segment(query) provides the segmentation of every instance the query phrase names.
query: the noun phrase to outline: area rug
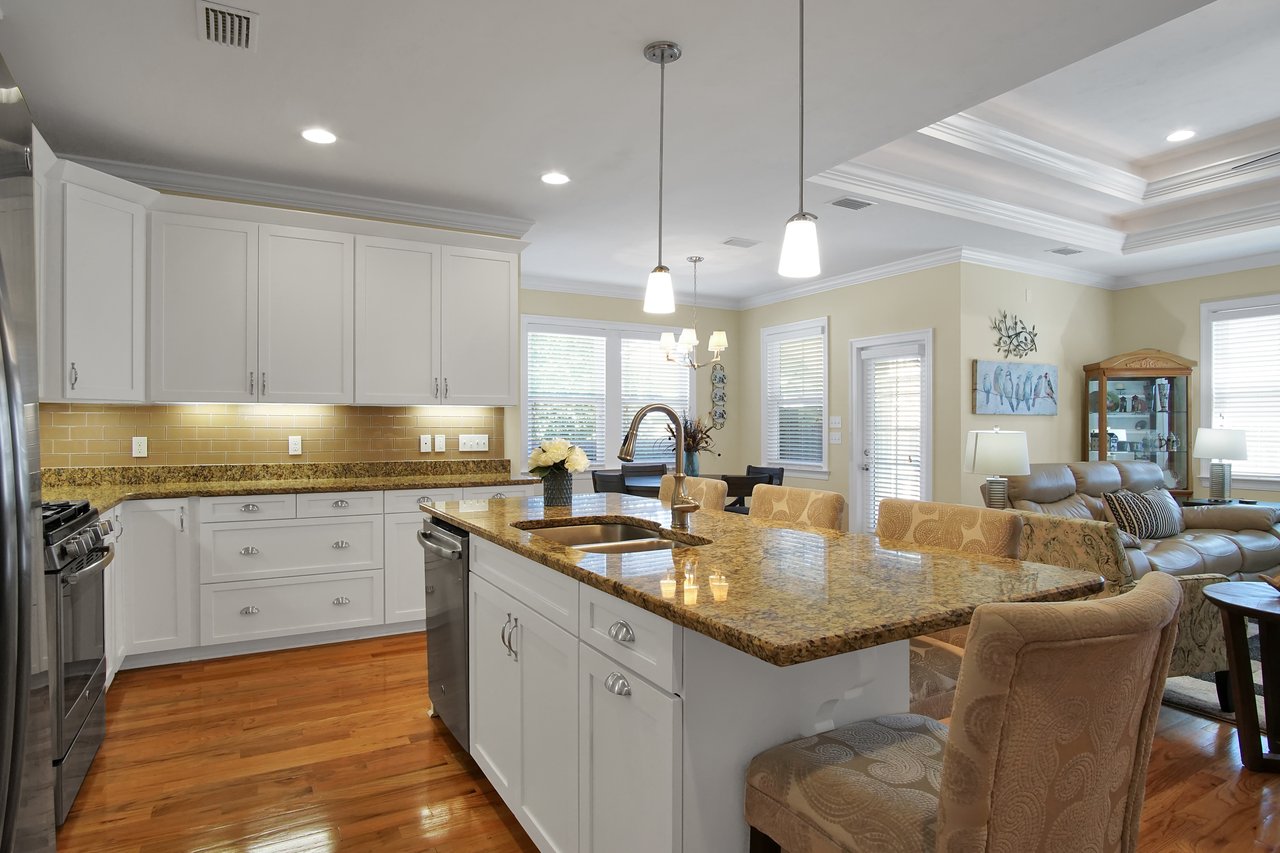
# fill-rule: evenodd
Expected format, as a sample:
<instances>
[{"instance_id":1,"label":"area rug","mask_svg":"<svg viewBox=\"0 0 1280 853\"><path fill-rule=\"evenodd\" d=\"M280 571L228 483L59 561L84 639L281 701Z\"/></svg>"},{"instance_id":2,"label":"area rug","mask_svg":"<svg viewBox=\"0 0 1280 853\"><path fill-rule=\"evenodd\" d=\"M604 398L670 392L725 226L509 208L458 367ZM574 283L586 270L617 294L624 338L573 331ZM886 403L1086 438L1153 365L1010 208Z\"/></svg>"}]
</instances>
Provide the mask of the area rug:
<instances>
[{"instance_id":1,"label":"area rug","mask_svg":"<svg viewBox=\"0 0 1280 853\"><path fill-rule=\"evenodd\" d=\"M1184 710L1200 716L1235 724L1235 714L1222 711L1219 704L1214 677L1212 673L1199 676L1181 676L1167 679L1163 700L1164 704ZM1249 647L1252 666L1254 689L1260 725L1265 731L1266 723L1261 695L1262 691L1260 656L1260 647L1257 622L1250 620L1248 624Z\"/></svg>"}]
</instances>

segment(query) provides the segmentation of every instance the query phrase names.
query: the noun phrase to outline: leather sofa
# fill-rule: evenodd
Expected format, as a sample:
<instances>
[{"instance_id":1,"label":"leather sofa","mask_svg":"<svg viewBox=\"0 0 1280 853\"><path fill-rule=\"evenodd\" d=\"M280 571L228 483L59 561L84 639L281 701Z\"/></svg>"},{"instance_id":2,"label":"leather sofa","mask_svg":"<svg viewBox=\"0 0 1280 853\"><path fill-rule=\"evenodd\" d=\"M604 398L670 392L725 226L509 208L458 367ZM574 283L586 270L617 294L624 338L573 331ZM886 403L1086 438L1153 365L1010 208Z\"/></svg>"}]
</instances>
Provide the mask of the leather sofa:
<instances>
[{"instance_id":1,"label":"leather sofa","mask_svg":"<svg viewBox=\"0 0 1280 853\"><path fill-rule=\"evenodd\" d=\"M1218 506L1181 508L1181 532L1161 539L1138 539L1122 532L1124 552L1135 580L1153 569L1174 575L1219 574L1234 580L1255 580L1261 575L1280 576L1280 529L1274 509L1236 504ZM1123 489L1138 493L1165 488L1161 469L1153 463L1133 461L1105 462L1039 463L1031 465L1031 474L1009 477L1008 494L1013 509L1051 515L1110 521L1101 495Z\"/></svg>"}]
</instances>

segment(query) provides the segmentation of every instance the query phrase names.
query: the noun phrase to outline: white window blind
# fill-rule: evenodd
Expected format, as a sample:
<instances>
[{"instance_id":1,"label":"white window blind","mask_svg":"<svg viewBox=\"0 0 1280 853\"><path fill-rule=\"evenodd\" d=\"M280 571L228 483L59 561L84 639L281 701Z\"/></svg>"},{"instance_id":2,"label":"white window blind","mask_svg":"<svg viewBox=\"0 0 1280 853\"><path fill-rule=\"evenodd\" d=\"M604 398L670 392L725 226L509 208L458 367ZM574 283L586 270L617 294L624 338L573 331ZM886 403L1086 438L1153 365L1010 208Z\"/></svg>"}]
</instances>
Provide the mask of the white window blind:
<instances>
[{"instance_id":1,"label":"white window blind","mask_svg":"<svg viewBox=\"0 0 1280 853\"><path fill-rule=\"evenodd\" d=\"M1234 478L1280 481L1280 379L1280 302L1273 304L1236 309L1228 307L1210 308L1209 320L1210 336L1209 416L1205 426L1245 430L1248 460L1232 462Z\"/></svg>"},{"instance_id":2,"label":"white window blind","mask_svg":"<svg viewBox=\"0 0 1280 853\"><path fill-rule=\"evenodd\" d=\"M863 497L861 504L864 525L863 530L875 531L880 501L886 498L921 499L923 491L924 411L924 376L925 372L923 344L870 347L862 351L862 435Z\"/></svg>"},{"instance_id":3,"label":"white window blind","mask_svg":"<svg viewBox=\"0 0 1280 853\"><path fill-rule=\"evenodd\" d=\"M607 451L604 442L606 419L606 337L599 335L530 331L527 336L525 421L526 427L526 455L546 438L561 437L582 448L593 463L604 463Z\"/></svg>"},{"instance_id":4,"label":"white window blind","mask_svg":"<svg viewBox=\"0 0 1280 853\"><path fill-rule=\"evenodd\" d=\"M678 413L696 415L690 412L690 369L683 364L667 362L657 340L623 336L620 342L621 360L621 412L620 435L626 433L637 410L648 403L657 402L668 404ZM667 430L670 423L668 418L656 414L648 417L642 422L635 447L635 461L675 462Z\"/></svg>"},{"instance_id":5,"label":"white window blind","mask_svg":"<svg viewBox=\"0 0 1280 853\"><path fill-rule=\"evenodd\" d=\"M762 394L762 453L764 464L826 471L826 428L827 344L825 319L763 329L762 334L763 387Z\"/></svg>"}]
</instances>

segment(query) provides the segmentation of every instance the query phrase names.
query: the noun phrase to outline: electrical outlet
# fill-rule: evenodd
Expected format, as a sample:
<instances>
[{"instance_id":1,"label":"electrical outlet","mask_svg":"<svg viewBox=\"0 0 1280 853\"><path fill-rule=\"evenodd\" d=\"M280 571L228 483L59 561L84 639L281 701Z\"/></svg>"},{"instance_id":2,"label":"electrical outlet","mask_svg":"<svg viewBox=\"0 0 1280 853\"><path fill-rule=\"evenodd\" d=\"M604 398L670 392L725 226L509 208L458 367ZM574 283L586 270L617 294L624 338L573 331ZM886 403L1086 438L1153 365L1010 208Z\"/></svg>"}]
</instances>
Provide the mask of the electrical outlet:
<instances>
[{"instance_id":1,"label":"electrical outlet","mask_svg":"<svg viewBox=\"0 0 1280 853\"><path fill-rule=\"evenodd\" d=\"M288 436L288 455L294 456L298 455L302 455L302 436Z\"/></svg>"},{"instance_id":2,"label":"electrical outlet","mask_svg":"<svg viewBox=\"0 0 1280 853\"><path fill-rule=\"evenodd\" d=\"M441 453L446 451L446 438L444 434L435 434L435 452Z\"/></svg>"},{"instance_id":3,"label":"electrical outlet","mask_svg":"<svg viewBox=\"0 0 1280 853\"><path fill-rule=\"evenodd\" d=\"M829 421L829 428L838 430L842 428L842 417L838 415L830 416Z\"/></svg>"},{"instance_id":4,"label":"electrical outlet","mask_svg":"<svg viewBox=\"0 0 1280 853\"><path fill-rule=\"evenodd\" d=\"M145 436L134 436L132 439L132 456L135 458L143 458L148 456L148 438Z\"/></svg>"},{"instance_id":5,"label":"electrical outlet","mask_svg":"<svg viewBox=\"0 0 1280 853\"><path fill-rule=\"evenodd\" d=\"M432 452L432 435L420 435L420 453L428 453Z\"/></svg>"},{"instance_id":6,"label":"electrical outlet","mask_svg":"<svg viewBox=\"0 0 1280 853\"><path fill-rule=\"evenodd\" d=\"M833 431L829 433L829 440L831 444L842 444L842 433L839 431Z\"/></svg>"},{"instance_id":7,"label":"electrical outlet","mask_svg":"<svg viewBox=\"0 0 1280 853\"><path fill-rule=\"evenodd\" d=\"M463 434L459 436L459 450L468 452L488 450L488 434Z\"/></svg>"}]
</instances>

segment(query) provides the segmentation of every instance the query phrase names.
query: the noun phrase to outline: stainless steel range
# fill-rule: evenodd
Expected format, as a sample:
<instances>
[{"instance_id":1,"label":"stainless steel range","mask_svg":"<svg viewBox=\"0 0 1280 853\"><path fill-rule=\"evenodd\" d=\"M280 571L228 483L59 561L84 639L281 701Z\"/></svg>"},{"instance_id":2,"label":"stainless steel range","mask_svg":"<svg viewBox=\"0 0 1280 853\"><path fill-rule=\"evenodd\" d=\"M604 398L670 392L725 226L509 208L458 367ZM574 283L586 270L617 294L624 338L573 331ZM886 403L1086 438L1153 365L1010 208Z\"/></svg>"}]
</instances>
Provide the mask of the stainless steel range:
<instances>
[{"instance_id":1,"label":"stainless steel range","mask_svg":"<svg viewBox=\"0 0 1280 853\"><path fill-rule=\"evenodd\" d=\"M85 501L43 503L46 591L49 608L55 785L55 813L58 826L64 822L105 734L105 697L104 570L114 558L113 526Z\"/></svg>"}]
</instances>

